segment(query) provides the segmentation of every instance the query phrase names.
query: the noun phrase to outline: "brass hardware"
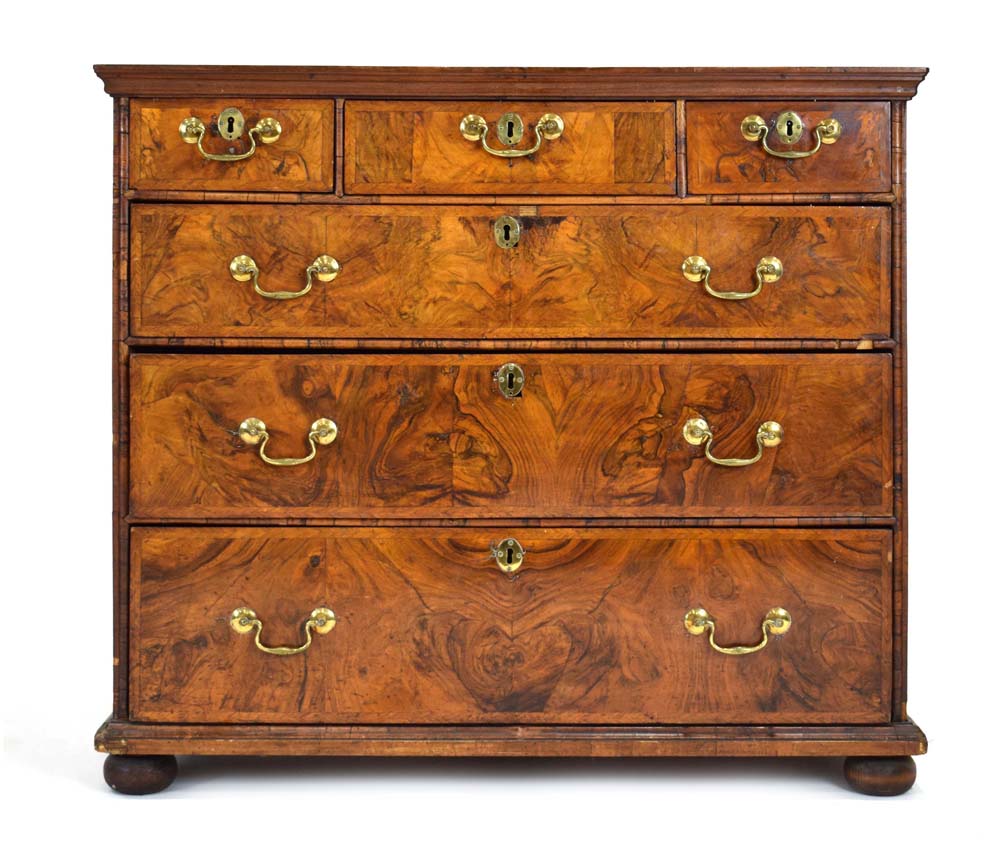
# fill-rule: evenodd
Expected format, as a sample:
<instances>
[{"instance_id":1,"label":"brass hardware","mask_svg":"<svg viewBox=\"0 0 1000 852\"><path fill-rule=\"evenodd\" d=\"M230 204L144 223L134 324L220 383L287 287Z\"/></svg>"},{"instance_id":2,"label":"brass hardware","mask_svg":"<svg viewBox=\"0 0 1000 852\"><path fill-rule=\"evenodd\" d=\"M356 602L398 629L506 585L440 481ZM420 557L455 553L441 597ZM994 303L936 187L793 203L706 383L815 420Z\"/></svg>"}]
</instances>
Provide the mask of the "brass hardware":
<instances>
[{"instance_id":1,"label":"brass hardware","mask_svg":"<svg viewBox=\"0 0 1000 852\"><path fill-rule=\"evenodd\" d=\"M253 258L247 255L238 255L231 260L229 270L233 279L242 283L252 279L255 292L265 298L277 300L287 300L302 297L311 291L314 276L317 281L326 283L335 279L341 270L339 262L331 256L324 254L314 259L311 265L306 268L306 284L303 289L296 291L265 291L259 285L260 270Z\"/></svg>"},{"instance_id":2,"label":"brass hardware","mask_svg":"<svg viewBox=\"0 0 1000 852\"><path fill-rule=\"evenodd\" d=\"M206 130L206 126L198 117L192 116L183 120L179 127L179 133L184 142L197 145L198 150L205 159L214 161L229 162L247 159L255 153L258 140L264 144L271 144L279 139L282 129L280 124L275 118L267 117L260 118L255 125L249 129L250 148L242 153L232 153L216 154L207 152L202 145ZM229 141L235 140L242 135L246 123L240 110L234 107L228 107L221 112L216 123L216 127L221 137Z\"/></svg>"},{"instance_id":3,"label":"brass hardware","mask_svg":"<svg viewBox=\"0 0 1000 852\"><path fill-rule=\"evenodd\" d=\"M334 442L338 434L338 427L332 420L321 418L315 421L311 426L307 437L311 448L310 453L304 458L271 458L266 455L265 448L270 436L264 422L257 418L251 417L245 420L239 425L238 432L239 436L246 444L259 447L260 458L268 464L284 467L295 466L310 462L317 454L317 444L325 446Z\"/></svg>"},{"instance_id":4,"label":"brass hardware","mask_svg":"<svg viewBox=\"0 0 1000 852\"><path fill-rule=\"evenodd\" d=\"M336 624L336 618L333 611L325 607L320 607L313 610L304 625L305 639L304 643L298 647L272 646L263 645L260 638L262 624L253 610L247 607L239 607L231 613L230 624L235 633L244 635L256 630L254 641L257 648L265 653L281 656L290 656L305 652L312 645L312 631L319 635L324 635L330 632Z\"/></svg>"},{"instance_id":5,"label":"brass hardware","mask_svg":"<svg viewBox=\"0 0 1000 852\"><path fill-rule=\"evenodd\" d=\"M525 375L523 369L515 363L508 363L500 367L494 375L501 394L506 398L512 399L521 397L525 382Z\"/></svg>"},{"instance_id":6,"label":"brass hardware","mask_svg":"<svg viewBox=\"0 0 1000 852\"><path fill-rule=\"evenodd\" d=\"M507 215L503 215L496 220L493 227L495 240L498 246L505 249L509 249L514 247L518 244L521 230L520 223L514 217Z\"/></svg>"},{"instance_id":7,"label":"brass hardware","mask_svg":"<svg viewBox=\"0 0 1000 852\"><path fill-rule=\"evenodd\" d=\"M526 552L516 538L508 538L496 544L490 544L491 554L502 571L508 574L513 574L521 567Z\"/></svg>"},{"instance_id":8,"label":"brass hardware","mask_svg":"<svg viewBox=\"0 0 1000 852\"><path fill-rule=\"evenodd\" d=\"M683 428L683 436L688 443L697 446L705 444L705 457L714 464L729 467L740 467L752 465L761 459L765 447L771 448L779 445L784 437L783 427L775 421L766 421L759 426L755 437L757 445L757 451L754 457L747 459L732 458L724 459L715 457L711 452L711 448L714 437L707 421L699 417L690 419L686 422Z\"/></svg>"},{"instance_id":9,"label":"brass hardware","mask_svg":"<svg viewBox=\"0 0 1000 852\"><path fill-rule=\"evenodd\" d=\"M482 116L471 114L464 116L460 123L460 131L463 137L470 141L479 141L486 152L494 156L505 158L516 158L528 156L538 152L543 140L555 140L561 136L565 128L562 118L555 114L548 113L541 116L534 126L535 141L530 149L497 149L490 146L487 140L488 124ZM523 134L523 123L517 114L509 113L501 117L497 127L501 140L508 144L516 144ZM516 123L521 123L521 128L518 132ZM507 143L507 139L514 140Z\"/></svg>"},{"instance_id":10,"label":"brass hardware","mask_svg":"<svg viewBox=\"0 0 1000 852\"><path fill-rule=\"evenodd\" d=\"M815 145L810 151L779 151L771 148L768 144L767 138L770 129L760 115L748 115L742 120L741 129L742 136L749 141L760 141L764 151L772 156L787 159L797 159L809 157L817 153L823 144L834 144L841 135L842 127L838 120L832 117L821 119L814 131ZM775 135L782 144L792 144L800 139L803 132L802 119L793 111L784 111L778 115L775 124Z\"/></svg>"},{"instance_id":11,"label":"brass hardware","mask_svg":"<svg viewBox=\"0 0 1000 852\"><path fill-rule=\"evenodd\" d=\"M497 120L496 128L498 137L503 144L509 147L517 145L523 136L524 127L521 117L515 113L506 113Z\"/></svg>"},{"instance_id":12,"label":"brass hardware","mask_svg":"<svg viewBox=\"0 0 1000 852\"><path fill-rule=\"evenodd\" d=\"M780 636L789 631L792 621L790 613L781 607L772 607L765 616L761 624L762 640L755 646L719 646L715 641L716 624L714 619L704 608L695 608L685 613L684 626L691 635L701 635L707 631L710 647L721 654L739 656L754 653L761 650L766 646L770 635Z\"/></svg>"},{"instance_id":13,"label":"brass hardware","mask_svg":"<svg viewBox=\"0 0 1000 852\"><path fill-rule=\"evenodd\" d=\"M717 291L710 286L709 279L711 268L707 261L701 256L694 255L688 257L683 261L681 269L684 277L693 282L703 282L706 291L714 297L725 300L743 300L751 298L759 294L765 283L774 283L782 277L783 271L783 265L777 257L767 256L760 259L755 269L757 284L756 288L750 292L727 291Z\"/></svg>"},{"instance_id":14,"label":"brass hardware","mask_svg":"<svg viewBox=\"0 0 1000 852\"><path fill-rule=\"evenodd\" d=\"M222 138L230 141L237 139L242 135L245 124L245 120L241 111L233 106L225 109L220 113L216 123L219 133Z\"/></svg>"}]
</instances>

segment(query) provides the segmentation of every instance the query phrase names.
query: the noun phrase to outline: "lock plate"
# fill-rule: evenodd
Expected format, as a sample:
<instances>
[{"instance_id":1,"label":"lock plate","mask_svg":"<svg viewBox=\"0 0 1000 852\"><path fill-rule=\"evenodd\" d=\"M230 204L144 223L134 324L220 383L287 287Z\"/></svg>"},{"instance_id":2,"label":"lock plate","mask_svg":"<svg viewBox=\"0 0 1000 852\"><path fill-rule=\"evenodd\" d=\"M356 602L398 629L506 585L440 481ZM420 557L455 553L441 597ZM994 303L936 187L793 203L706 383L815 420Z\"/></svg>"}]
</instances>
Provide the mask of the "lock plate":
<instances>
[{"instance_id":1,"label":"lock plate","mask_svg":"<svg viewBox=\"0 0 1000 852\"><path fill-rule=\"evenodd\" d=\"M520 568L524 559L525 551L521 544L514 538L508 538L491 547L491 552L498 566L504 573L512 574Z\"/></svg>"},{"instance_id":2,"label":"lock plate","mask_svg":"<svg viewBox=\"0 0 1000 852\"><path fill-rule=\"evenodd\" d=\"M505 215L498 218L494 223L493 227L495 240L498 246L505 249L510 249L515 247L519 241L521 229L520 224L513 216Z\"/></svg>"},{"instance_id":3,"label":"lock plate","mask_svg":"<svg viewBox=\"0 0 1000 852\"><path fill-rule=\"evenodd\" d=\"M502 143L509 147L513 147L519 143L523 136L524 128L521 117L515 113L508 113L501 116L497 122L496 128L498 137Z\"/></svg>"},{"instance_id":4,"label":"lock plate","mask_svg":"<svg viewBox=\"0 0 1000 852\"><path fill-rule=\"evenodd\" d=\"M796 113L792 111L784 111L777 116L775 123L775 132L780 142L786 144L794 144L801 138L803 131L803 125L801 117Z\"/></svg>"},{"instance_id":5,"label":"lock plate","mask_svg":"<svg viewBox=\"0 0 1000 852\"><path fill-rule=\"evenodd\" d=\"M217 126L220 136L227 140L235 140L242 136L245 124L245 120L241 111L238 108L230 107L223 110L219 115L217 122Z\"/></svg>"},{"instance_id":6,"label":"lock plate","mask_svg":"<svg viewBox=\"0 0 1000 852\"><path fill-rule=\"evenodd\" d=\"M501 393L505 398L513 399L521 397L525 382L525 375L523 369L516 364L512 363L508 363L500 367L495 374L498 387Z\"/></svg>"}]
</instances>

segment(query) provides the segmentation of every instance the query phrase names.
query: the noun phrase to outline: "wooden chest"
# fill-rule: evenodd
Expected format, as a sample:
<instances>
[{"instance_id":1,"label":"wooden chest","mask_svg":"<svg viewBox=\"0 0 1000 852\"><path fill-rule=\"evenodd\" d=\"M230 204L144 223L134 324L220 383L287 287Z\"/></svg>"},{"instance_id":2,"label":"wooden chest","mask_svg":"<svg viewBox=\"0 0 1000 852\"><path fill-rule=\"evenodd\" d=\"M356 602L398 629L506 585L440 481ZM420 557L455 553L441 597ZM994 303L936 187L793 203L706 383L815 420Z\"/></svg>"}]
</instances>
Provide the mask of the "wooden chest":
<instances>
[{"instance_id":1,"label":"wooden chest","mask_svg":"<svg viewBox=\"0 0 1000 852\"><path fill-rule=\"evenodd\" d=\"M847 780L863 793L892 794L908 790L927 740L906 714L905 109L925 69L476 69L97 66L114 104L115 686L112 715L95 736L109 785L125 793L153 792L171 783L178 754L471 756L844 756Z\"/></svg>"}]
</instances>

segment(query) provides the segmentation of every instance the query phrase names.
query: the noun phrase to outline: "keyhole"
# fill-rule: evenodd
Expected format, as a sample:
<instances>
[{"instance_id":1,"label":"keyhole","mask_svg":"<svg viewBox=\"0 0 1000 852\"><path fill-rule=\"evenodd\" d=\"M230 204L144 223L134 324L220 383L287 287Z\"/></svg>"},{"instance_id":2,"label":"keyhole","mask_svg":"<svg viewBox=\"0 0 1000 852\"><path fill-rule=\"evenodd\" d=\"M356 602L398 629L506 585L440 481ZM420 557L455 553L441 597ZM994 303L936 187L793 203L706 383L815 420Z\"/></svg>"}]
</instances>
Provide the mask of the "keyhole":
<instances>
[{"instance_id":1,"label":"keyhole","mask_svg":"<svg viewBox=\"0 0 1000 852\"><path fill-rule=\"evenodd\" d=\"M506 377L507 386L508 390L513 390L514 382L514 378L512 373L508 373ZM507 552L510 553L510 551Z\"/></svg>"},{"instance_id":2,"label":"keyhole","mask_svg":"<svg viewBox=\"0 0 1000 852\"><path fill-rule=\"evenodd\" d=\"M514 124L512 120L508 120L507 125L507 134L508 138L513 138L514 132Z\"/></svg>"},{"instance_id":3,"label":"keyhole","mask_svg":"<svg viewBox=\"0 0 1000 852\"><path fill-rule=\"evenodd\" d=\"M227 120L227 132L231 134L234 132L234 124L235 120L233 116L229 116Z\"/></svg>"},{"instance_id":4,"label":"keyhole","mask_svg":"<svg viewBox=\"0 0 1000 852\"><path fill-rule=\"evenodd\" d=\"M513 553L513 548L508 547L506 553L506 560L508 565L511 565L514 560Z\"/></svg>"},{"instance_id":5,"label":"keyhole","mask_svg":"<svg viewBox=\"0 0 1000 852\"><path fill-rule=\"evenodd\" d=\"M509 242L511 238L511 227L508 223L503 226L504 236L504 240Z\"/></svg>"},{"instance_id":6,"label":"keyhole","mask_svg":"<svg viewBox=\"0 0 1000 852\"><path fill-rule=\"evenodd\" d=\"M793 122L790 120L786 120L786 135L790 138L793 134Z\"/></svg>"}]
</instances>

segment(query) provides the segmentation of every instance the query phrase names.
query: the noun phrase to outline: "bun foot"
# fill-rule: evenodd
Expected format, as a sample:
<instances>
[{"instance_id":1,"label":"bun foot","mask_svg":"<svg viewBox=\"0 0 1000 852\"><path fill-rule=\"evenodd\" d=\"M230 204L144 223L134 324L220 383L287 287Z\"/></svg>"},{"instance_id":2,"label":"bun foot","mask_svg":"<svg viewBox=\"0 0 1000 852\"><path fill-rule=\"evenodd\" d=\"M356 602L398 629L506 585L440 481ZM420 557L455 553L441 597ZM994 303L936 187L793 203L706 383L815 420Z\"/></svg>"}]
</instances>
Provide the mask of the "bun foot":
<instances>
[{"instance_id":1,"label":"bun foot","mask_svg":"<svg viewBox=\"0 0 1000 852\"><path fill-rule=\"evenodd\" d=\"M916 764L911 756L899 757L847 757L844 766L844 775L847 782L854 790L868 795L881 796L894 796L907 792L913 785L916 778Z\"/></svg>"},{"instance_id":2,"label":"bun foot","mask_svg":"<svg viewBox=\"0 0 1000 852\"><path fill-rule=\"evenodd\" d=\"M162 756L129 756L109 755L104 762L103 772L106 783L114 790L120 793L132 795L142 795L160 792L168 787L177 776L178 765L175 757L170 755Z\"/></svg>"}]
</instances>

